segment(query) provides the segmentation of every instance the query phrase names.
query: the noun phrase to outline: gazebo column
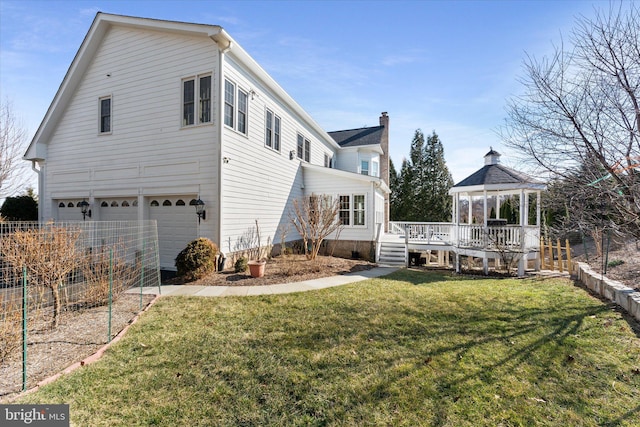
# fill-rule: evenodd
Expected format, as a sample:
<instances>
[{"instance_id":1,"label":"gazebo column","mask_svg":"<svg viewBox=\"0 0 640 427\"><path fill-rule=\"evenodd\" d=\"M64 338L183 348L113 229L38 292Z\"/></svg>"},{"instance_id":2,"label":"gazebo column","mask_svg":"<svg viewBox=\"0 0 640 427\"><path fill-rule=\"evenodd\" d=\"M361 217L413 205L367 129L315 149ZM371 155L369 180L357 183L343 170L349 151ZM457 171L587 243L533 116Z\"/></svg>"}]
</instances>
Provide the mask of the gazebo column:
<instances>
[{"instance_id":1,"label":"gazebo column","mask_svg":"<svg viewBox=\"0 0 640 427\"><path fill-rule=\"evenodd\" d=\"M488 222L488 205L487 192L485 189L483 192L483 215L484 231L485 235L483 253L483 271L485 275L488 275L488 266L487 249L488 251L487 245L489 242L487 241L488 233L488 228L487 230Z\"/></svg>"},{"instance_id":2,"label":"gazebo column","mask_svg":"<svg viewBox=\"0 0 640 427\"><path fill-rule=\"evenodd\" d=\"M538 241L540 241L541 235L540 236L541 214L541 192L537 190L536 195L536 224L538 232ZM540 253L540 248L536 254L535 263L535 270L539 272L541 264Z\"/></svg>"},{"instance_id":3,"label":"gazebo column","mask_svg":"<svg viewBox=\"0 0 640 427\"><path fill-rule=\"evenodd\" d=\"M469 200L468 207L468 224L472 224L472 213L473 195L472 197L471 193L467 193L468 195Z\"/></svg>"},{"instance_id":4,"label":"gazebo column","mask_svg":"<svg viewBox=\"0 0 640 427\"><path fill-rule=\"evenodd\" d=\"M518 277L522 277L524 276L526 260L525 243L525 226L528 221L528 198L526 194L524 189L520 189L520 238L521 256L518 262Z\"/></svg>"}]
</instances>

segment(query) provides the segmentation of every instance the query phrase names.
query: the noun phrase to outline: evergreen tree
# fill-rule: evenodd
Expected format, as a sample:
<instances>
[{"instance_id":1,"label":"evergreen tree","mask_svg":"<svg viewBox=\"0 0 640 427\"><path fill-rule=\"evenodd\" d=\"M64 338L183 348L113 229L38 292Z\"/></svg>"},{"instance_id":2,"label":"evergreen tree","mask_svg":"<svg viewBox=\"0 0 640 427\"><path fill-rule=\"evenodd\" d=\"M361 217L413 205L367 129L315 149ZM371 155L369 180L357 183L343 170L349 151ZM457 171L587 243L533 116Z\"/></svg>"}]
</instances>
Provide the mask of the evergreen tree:
<instances>
[{"instance_id":1,"label":"evergreen tree","mask_svg":"<svg viewBox=\"0 0 640 427\"><path fill-rule=\"evenodd\" d=\"M11 221L38 221L38 204L34 196L33 191L26 194L14 197L7 197L0 208L0 216L5 219Z\"/></svg>"},{"instance_id":2,"label":"evergreen tree","mask_svg":"<svg viewBox=\"0 0 640 427\"><path fill-rule=\"evenodd\" d=\"M435 131L426 140L422 132L419 128L415 133L411 145L409 160L405 159L395 184L391 183L392 196L391 201L391 219L397 221L435 222L450 221L452 202L448 192L454 183L444 160L444 149Z\"/></svg>"},{"instance_id":3,"label":"evergreen tree","mask_svg":"<svg viewBox=\"0 0 640 427\"><path fill-rule=\"evenodd\" d=\"M399 213L400 189L400 178L395 168L393 161L389 158L389 185L391 193L389 198L390 208L390 220L394 221L399 219Z\"/></svg>"}]
</instances>

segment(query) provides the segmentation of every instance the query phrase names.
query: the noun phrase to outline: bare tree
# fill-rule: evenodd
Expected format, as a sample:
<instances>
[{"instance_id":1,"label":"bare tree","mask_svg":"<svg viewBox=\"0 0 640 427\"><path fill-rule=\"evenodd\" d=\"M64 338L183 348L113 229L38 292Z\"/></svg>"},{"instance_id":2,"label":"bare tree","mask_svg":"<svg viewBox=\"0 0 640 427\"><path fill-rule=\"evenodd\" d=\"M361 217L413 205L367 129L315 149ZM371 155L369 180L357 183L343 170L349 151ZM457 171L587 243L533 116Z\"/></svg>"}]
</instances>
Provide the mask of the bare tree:
<instances>
[{"instance_id":1,"label":"bare tree","mask_svg":"<svg viewBox=\"0 0 640 427\"><path fill-rule=\"evenodd\" d=\"M24 152L27 135L26 131L20 124L13 113L13 106L8 100L0 100L0 199L12 195L26 186L26 181L27 163L21 159Z\"/></svg>"},{"instance_id":2,"label":"bare tree","mask_svg":"<svg viewBox=\"0 0 640 427\"><path fill-rule=\"evenodd\" d=\"M293 209L290 213L290 219L295 228L302 238L305 252L307 259L312 260L316 258L324 239L332 233L340 230L342 224L339 218L339 199L332 200L331 196L327 195L320 195L312 194L311 196L300 200L296 199L293 202Z\"/></svg>"},{"instance_id":3,"label":"bare tree","mask_svg":"<svg viewBox=\"0 0 640 427\"><path fill-rule=\"evenodd\" d=\"M71 227L67 228L53 225L48 225L40 229L18 230L0 239L0 253L4 261L12 265L17 272L26 267L30 284L47 288L51 291L53 302L53 311L52 328L58 327L61 308L60 290L64 285L68 275L78 267L82 258L82 254L77 243L81 234L81 229Z\"/></svg>"},{"instance_id":4,"label":"bare tree","mask_svg":"<svg viewBox=\"0 0 640 427\"><path fill-rule=\"evenodd\" d=\"M530 56L525 61L525 75L521 80L525 92L509 102L506 126L501 130L505 144L518 150L524 158L556 178L569 184L563 197L574 197L577 203L588 194L607 209L606 217L619 231L640 237L640 12L636 4L622 2L604 11L596 11L593 19L582 16L577 20L568 45L560 44L551 56L538 60ZM570 215L580 211L571 208Z\"/></svg>"}]
</instances>

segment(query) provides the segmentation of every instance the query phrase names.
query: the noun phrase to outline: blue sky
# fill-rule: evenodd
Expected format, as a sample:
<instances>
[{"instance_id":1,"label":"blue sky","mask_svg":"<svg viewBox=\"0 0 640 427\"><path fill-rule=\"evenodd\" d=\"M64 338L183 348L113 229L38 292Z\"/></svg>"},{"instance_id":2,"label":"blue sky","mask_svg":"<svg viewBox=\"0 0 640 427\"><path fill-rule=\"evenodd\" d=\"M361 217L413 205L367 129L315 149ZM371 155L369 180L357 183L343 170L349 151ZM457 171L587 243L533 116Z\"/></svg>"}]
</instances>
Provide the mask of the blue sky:
<instances>
[{"instance_id":1,"label":"blue sky","mask_svg":"<svg viewBox=\"0 0 640 427\"><path fill-rule=\"evenodd\" d=\"M504 122L506 99L521 92L522 61L527 54L539 57L549 53L562 37L567 39L577 15L594 16L594 7L607 8L610 3L602 1L324 1L124 1L88 0L68 1L0 0L0 96L13 102L14 113L33 136L97 12L220 25L327 131L378 125L378 117L383 110L390 114L390 155L399 170L403 157L408 157L410 144L416 129L421 128L425 135L435 131L443 142L447 164L456 183L482 166L482 156L492 147L504 153L503 163L513 165L496 132Z\"/></svg>"}]
</instances>

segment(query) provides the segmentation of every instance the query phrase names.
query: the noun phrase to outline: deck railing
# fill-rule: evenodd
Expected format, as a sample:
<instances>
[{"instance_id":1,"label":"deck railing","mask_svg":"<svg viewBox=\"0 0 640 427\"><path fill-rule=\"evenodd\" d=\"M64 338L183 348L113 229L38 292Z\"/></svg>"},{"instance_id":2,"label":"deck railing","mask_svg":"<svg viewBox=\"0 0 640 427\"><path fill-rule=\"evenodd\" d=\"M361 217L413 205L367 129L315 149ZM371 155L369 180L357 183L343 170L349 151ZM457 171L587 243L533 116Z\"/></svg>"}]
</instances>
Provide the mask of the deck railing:
<instances>
[{"instance_id":1,"label":"deck railing","mask_svg":"<svg viewBox=\"0 0 640 427\"><path fill-rule=\"evenodd\" d=\"M522 227L518 225L494 226L487 226L474 224L432 223L406 222L390 222L389 233L404 237L407 236L409 242L417 243L449 245L466 248L477 248L498 250L523 251L537 250L539 246L539 226L526 226Z\"/></svg>"}]
</instances>

